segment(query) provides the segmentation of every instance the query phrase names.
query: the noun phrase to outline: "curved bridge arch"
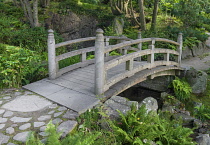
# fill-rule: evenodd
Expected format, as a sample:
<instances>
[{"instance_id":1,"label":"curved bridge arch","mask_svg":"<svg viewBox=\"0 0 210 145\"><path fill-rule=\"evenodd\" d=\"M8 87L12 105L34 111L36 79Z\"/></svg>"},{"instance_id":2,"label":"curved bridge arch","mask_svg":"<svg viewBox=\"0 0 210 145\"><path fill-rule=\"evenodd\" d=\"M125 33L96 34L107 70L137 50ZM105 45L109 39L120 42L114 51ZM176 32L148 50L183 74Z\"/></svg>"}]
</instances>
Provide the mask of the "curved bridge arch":
<instances>
[{"instance_id":1,"label":"curved bridge arch","mask_svg":"<svg viewBox=\"0 0 210 145\"><path fill-rule=\"evenodd\" d=\"M152 79L159 76L173 75L179 75L181 69L182 70L184 69L180 67L166 66L160 66L150 69L146 69L142 71L137 73L131 77L129 78L127 78L117 83L111 87L104 93L105 98L104 101L109 98L115 95L117 95L129 88L135 85L148 79Z\"/></svg>"}]
</instances>

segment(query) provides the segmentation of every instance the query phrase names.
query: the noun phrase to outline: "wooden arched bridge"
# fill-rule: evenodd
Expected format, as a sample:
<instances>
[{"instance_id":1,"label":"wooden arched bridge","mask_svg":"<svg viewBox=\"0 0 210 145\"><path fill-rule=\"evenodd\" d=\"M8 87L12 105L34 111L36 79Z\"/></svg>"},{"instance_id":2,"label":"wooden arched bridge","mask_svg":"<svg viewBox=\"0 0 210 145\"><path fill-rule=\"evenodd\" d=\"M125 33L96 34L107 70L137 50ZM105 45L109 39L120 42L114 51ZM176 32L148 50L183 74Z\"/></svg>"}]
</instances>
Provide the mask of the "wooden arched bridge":
<instances>
[{"instance_id":1,"label":"wooden arched bridge","mask_svg":"<svg viewBox=\"0 0 210 145\"><path fill-rule=\"evenodd\" d=\"M80 113L97 104L101 99L104 100L120 93L130 87L149 78L152 79L157 76L170 75L177 75L182 69L181 65L182 43L182 33L178 34L178 42L162 38L141 38L141 33L138 34L138 39L134 40L125 37L107 36L103 36L103 30L99 29L96 32L96 37L92 37L77 39L55 44L53 30L49 30L48 41L48 54L49 78L44 79L37 82L26 85L24 88L28 89L49 99L76 111ZM95 41L95 46L72 51L56 56L56 48L86 41ZM80 62L61 69L59 69L59 61L76 55L80 55ZM159 41L172 44L177 46L177 50L173 50L165 48L156 48L155 43ZM116 50L123 55L118 56L110 56L109 53ZM87 60L87 54L92 52L96 58ZM161 60L155 60L155 54L161 54L164 58ZM142 49L142 43L147 43L149 42L148 49ZM116 44L110 44L110 40L115 40ZM147 58L147 61L143 61L142 57ZM132 53L128 53L128 50L132 50ZM173 59L170 57L173 56Z\"/></svg>"}]
</instances>

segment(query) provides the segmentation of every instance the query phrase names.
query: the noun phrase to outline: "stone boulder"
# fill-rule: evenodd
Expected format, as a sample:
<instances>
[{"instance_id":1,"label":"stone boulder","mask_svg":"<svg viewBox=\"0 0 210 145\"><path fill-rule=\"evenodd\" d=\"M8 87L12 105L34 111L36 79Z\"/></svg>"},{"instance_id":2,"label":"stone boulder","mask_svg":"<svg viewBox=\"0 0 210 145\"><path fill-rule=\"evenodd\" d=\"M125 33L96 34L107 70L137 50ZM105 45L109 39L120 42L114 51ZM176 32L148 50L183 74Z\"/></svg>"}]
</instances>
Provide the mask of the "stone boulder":
<instances>
[{"instance_id":1,"label":"stone boulder","mask_svg":"<svg viewBox=\"0 0 210 145\"><path fill-rule=\"evenodd\" d=\"M76 39L80 38L89 37L95 36L97 27L98 28L99 23L97 19L93 17L85 15L79 15L73 12L69 11L68 13L64 15L50 12L49 14L50 16L49 18L45 20L45 27L48 29L52 29L54 30L61 35L64 39L64 41ZM87 42L81 43L77 46L76 47L78 48L94 46L94 42L90 42L91 41Z\"/></svg>"},{"instance_id":2,"label":"stone boulder","mask_svg":"<svg viewBox=\"0 0 210 145\"><path fill-rule=\"evenodd\" d=\"M139 105L139 107L143 105L145 105L147 112L148 114L148 112L153 111L157 113L158 105L158 104L157 100L152 97L148 97L144 99Z\"/></svg>"},{"instance_id":3,"label":"stone boulder","mask_svg":"<svg viewBox=\"0 0 210 145\"><path fill-rule=\"evenodd\" d=\"M141 103L139 103L135 101L130 101L127 99L123 97L117 96L113 96L103 104L104 110L105 110L107 115L108 115L110 119L115 120L119 119L119 114L117 110L118 110L124 114L126 114L128 110L129 111L132 104L133 104L138 108L143 105L145 105L147 112L152 111L157 112L158 106L157 100L151 97L148 97L144 99Z\"/></svg>"},{"instance_id":4,"label":"stone boulder","mask_svg":"<svg viewBox=\"0 0 210 145\"><path fill-rule=\"evenodd\" d=\"M115 120L119 119L119 114L117 110L118 110L124 114L126 114L126 112L130 110L130 106L133 104L137 106L138 108L138 102L134 101L130 101L127 99L123 97L118 96L114 96L112 97L103 104L105 111L106 109L106 114L111 118L109 119Z\"/></svg>"},{"instance_id":5,"label":"stone boulder","mask_svg":"<svg viewBox=\"0 0 210 145\"><path fill-rule=\"evenodd\" d=\"M199 145L210 145L210 139L209 134L200 134L200 135L196 137L196 141L198 144Z\"/></svg>"},{"instance_id":6,"label":"stone boulder","mask_svg":"<svg viewBox=\"0 0 210 145\"><path fill-rule=\"evenodd\" d=\"M194 123L195 118L185 114L186 113L176 113L178 114L174 114L173 117L176 119L181 119L183 121L183 125L189 126L193 126L193 121Z\"/></svg>"},{"instance_id":7,"label":"stone boulder","mask_svg":"<svg viewBox=\"0 0 210 145\"><path fill-rule=\"evenodd\" d=\"M209 41L205 42L207 43L200 43L192 48L187 47L183 48L182 57L182 59L185 59L189 57L193 57L202 55L204 53L209 52L209 48L207 47L210 47Z\"/></svg>"},{"instance_id":8,"label":"stone boulder","mask_svg":"<svg viewBox=\"0 0 210 145\"><path fill-rule=\"evenodd\" d=\"M188 83L189 83L192 88L192 93L197 94L201 94L205 92L206 91L208 76L205 72L199 70L193 69L195 68L190 68L190 69L186 71L185 77Z\"/></svg>"}]
</instances>

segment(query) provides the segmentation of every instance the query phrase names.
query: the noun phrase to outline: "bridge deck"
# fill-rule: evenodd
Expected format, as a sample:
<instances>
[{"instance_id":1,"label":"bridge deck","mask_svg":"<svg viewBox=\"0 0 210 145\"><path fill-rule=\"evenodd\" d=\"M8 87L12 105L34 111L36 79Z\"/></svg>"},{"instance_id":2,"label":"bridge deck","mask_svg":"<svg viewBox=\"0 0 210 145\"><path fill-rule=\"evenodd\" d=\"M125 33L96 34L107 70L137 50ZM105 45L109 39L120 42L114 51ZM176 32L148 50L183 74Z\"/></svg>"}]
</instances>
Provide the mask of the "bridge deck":
<instances>
[{"instance_id":1,"label":"bridge deck","mask_svg":"<svg viewBox=\"0 0 210 145\"><path fill-rule=\"evenodd\" d=\"M95 77L94 73L95 65L89 65L89 66L71 71L65 74L54 80L50 80L47 78L41 80L27 85L22 87L24 88L34 92L51 100L55 102L65 106L78 112L81 113L95 105L99 102L99 98L96 98L98 97L94 95L94 77ZM107 76L108 79L115 75L125 71L125 63L121 63L123 64L117 66L113 68L108 71ZM105 95L110 95L117 90L114 88L117 86L115 85L114 84L113 89L110 88ZM134 61L134 67L138 65L142 65L146 63L147 62L138 62Z\"/></svg>"}]
</instances>

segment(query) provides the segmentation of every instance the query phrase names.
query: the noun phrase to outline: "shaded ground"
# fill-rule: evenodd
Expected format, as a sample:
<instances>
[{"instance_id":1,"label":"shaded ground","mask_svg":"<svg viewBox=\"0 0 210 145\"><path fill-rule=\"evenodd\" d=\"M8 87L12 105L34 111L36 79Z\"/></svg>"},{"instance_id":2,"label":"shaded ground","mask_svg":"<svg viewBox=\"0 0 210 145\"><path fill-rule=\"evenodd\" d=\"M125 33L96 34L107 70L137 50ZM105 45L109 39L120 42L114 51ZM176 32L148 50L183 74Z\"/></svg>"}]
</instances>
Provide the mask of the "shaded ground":
<instances>
[{"instance_id":1,"label":"shaded ground","mask_svg":"<svg viewBox=\"0 0 210 145\"><path fill-rule=\"evenodd\" d=\"M209 48L209 52L204 53L203 55L195 57L191 57L187 59L182 60L182 62L183 66L188 67L193 67L198 70L208 70L210 67L210 50Z\"/></svg>"}]
</instances>

